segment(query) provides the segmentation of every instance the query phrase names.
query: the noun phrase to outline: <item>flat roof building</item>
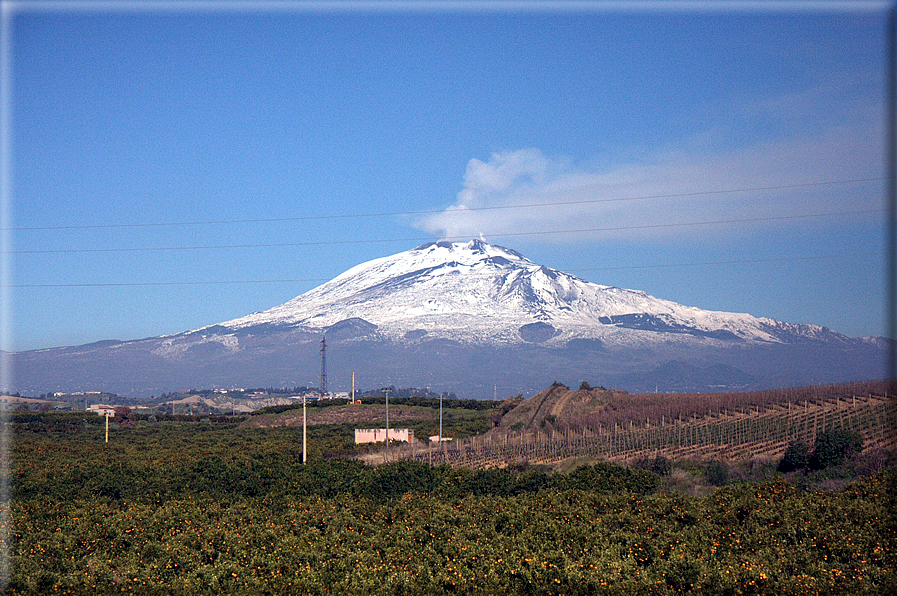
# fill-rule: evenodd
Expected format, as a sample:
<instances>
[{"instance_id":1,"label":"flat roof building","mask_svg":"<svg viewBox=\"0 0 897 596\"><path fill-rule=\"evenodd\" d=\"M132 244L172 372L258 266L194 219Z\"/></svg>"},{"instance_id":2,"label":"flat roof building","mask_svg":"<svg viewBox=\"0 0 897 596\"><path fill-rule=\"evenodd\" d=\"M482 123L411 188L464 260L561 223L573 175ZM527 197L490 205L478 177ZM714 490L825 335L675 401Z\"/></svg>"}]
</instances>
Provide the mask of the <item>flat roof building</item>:
<instances>
[{"instance_id":1,"label":"flat roof building","mask_svg":"<svg viewBox=\"0 0 897 596\"><path fill-rule=\"evenodd\" d=\"M380 428L378 429L355 429L355 444L373 443L386 441L386 428ZM414 443L414 433L413 429L389 429L389 439L395 441L401 441L410 443Z\"/></svg>"}]
</instances>

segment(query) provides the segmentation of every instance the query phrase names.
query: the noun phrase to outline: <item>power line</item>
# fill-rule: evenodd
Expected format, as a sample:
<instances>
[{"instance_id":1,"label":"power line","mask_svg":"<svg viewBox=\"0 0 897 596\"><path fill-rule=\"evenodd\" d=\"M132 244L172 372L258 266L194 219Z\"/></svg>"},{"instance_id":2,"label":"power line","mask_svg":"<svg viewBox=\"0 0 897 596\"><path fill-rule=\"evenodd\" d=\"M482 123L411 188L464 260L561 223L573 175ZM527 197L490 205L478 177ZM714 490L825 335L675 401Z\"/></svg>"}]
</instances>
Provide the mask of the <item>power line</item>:
<instances>
[{"instance_id":1,"label":"power line","mask_svg":"<svg viewBox=\"0 0 897 596\"><path fill-rule=\"evenodd\" d=\"M44 284L17 284L0 286L4 288L75 288L98 287L134 287L157 286L181 286L282 283L319 282L329 282L331 278L299 278L295 279L235 280L175 281L149 282L116 282ZM725 265L817 260L827 260L843 258L853 258L869 256L881 256L885 252L879 251L844 254L820 255L769 258L763 259L738 259L734 260L663 264L636 265L572 269L563 271L567 273L620 270L630 270ZM470 275L470 277L492 277L484 275Z\"/></svg>"},{"instance_id":2,"label":"power line","mask_svg":"<svg viewBox=\"0 0 897 596\"><path fill-rule=\"evenodd\" d=\"M0 254L66 254L132 252L173 251L219 249L271 248L286 247L341 245L404 242L421 242L432 241L432 236L382 239L333 240L275 243L149 247L92 248L78 249L44 249L0 251ZM562 234L570 234L669 228L742 223L750 223L844 216L876 213L880 213L884 209L870 209L827 213L761 217L694 222L686 222L593 228L572 229L545 231L511 232L484 235L494 238ZM467 240L470 236L454 236L441 239L447 241Z\"/></svg>"},{"instance_id":3,"label":"power line","mask_svg":"<svg viewBox=\"0 0 897 596\"><path fill-rule=\"evenodd\" d=\"M846 254L801 256L795 257L784 257L760 259L744 259L721 261L712 261L685 263L623 266L574 269L569 272L626 270L703 266L741 264L754 264L776 262L820 260L843 258L852 258L870 256L880 256L886 254L881 251L875 251L873 252L865 252Z\"/></svg>"},{"instance_id":4,"label":"power line","mask_svg":"<svg viewBox=\"0 0 897 596\"><path fill-rule=\"evenodd\" d=\"M162 222L143 222L116 224L78 224L55 226L29 226L0 228L0 230L20 231L46 231L139 228L263 223L385 217L394 216L436 214L455 211L462 212L502 210L539 207L580 205L645 200L707 196L773 190L781 190L886 180L888 177L863 178L741 188L694 192L650 195L628 197L578 200L476 207L452 208L400 211L282 217L210 220Z\"/></svg>"},{"instance_id":5,"label":"power line","mask_svg":"<svg viewBox=\"0 0 897 596\"><path fill-rule=\"evenodd\" d=\"M218 285L259 284L316 282L329 281L330 278L299 278L295 279L273 279L251 280L218 280L184 281L135 282L108 282L86 283L44 284L24 284L0 286L7 288L41 288L94 287L133 287L156 286L185 286Z\"/></svg>"}]
</instances>

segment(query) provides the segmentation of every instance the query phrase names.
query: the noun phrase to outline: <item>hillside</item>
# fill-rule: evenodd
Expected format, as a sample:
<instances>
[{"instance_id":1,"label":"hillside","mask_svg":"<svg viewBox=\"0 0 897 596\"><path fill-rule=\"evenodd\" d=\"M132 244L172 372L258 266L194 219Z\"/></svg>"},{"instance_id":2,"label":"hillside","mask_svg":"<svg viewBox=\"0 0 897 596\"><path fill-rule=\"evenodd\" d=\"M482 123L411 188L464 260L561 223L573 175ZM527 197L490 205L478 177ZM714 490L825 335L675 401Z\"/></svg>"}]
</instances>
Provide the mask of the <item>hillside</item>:
<instances>
[{"instance_id":1,"label":"hillside","mask_svg":"<svg viewBox=\"0 0 897 596\"><path fill-rule=\"evenodd\" d=\"M406 452L405 457L422 461L472 467L502 467L517 462L554 463L577 457L615 461L625 461L662 455L670 458L748 460L754 457L779 458L791 441L799 440L812 447L818 434L827 429L849 429L860 433L866 450L897 450L897 400L887 382L868 382L772 391L710 395L670 394L633 395L625 392L604 390L574 391L558 383L509 410L494 428L483 434L422 454ZM377 462L376 456L370 456L368 461Z\"/></svg>"},{"instance_id":2,"label":"hillside","mask_svg":"<svg viewBox=\"0 0 897 596\"><path fill-rule=\"evenodd\" d=\"M500 423L492 432L505 432L525 430L534 431L547 428L566 427L581 425L626 392L619 390L607 390L603 388L596 388L588 390L572 390L561 384L555 384L531 398L524 400L502 417Z\"/></svg>"}]
</instances>

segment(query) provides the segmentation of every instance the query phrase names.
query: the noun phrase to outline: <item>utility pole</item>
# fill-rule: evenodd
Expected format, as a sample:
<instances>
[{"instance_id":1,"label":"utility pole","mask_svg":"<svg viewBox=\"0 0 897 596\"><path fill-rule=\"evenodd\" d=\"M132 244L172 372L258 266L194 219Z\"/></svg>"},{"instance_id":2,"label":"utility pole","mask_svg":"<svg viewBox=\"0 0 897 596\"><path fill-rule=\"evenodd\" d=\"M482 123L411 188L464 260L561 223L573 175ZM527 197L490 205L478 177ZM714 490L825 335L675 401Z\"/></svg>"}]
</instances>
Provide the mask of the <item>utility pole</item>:
<instances>
[{"instance_id":1,"label":"utility pole","mask_svg":"<svg viewBox=\"0 0 897 596\"><path fill-rule=\"evenodd\" d=\"M306 400L307 392L304 392L303 395L303 449L302 461L304 465L307 461L307 429L306 406Z\"/></svg>"},{"instance_id":2,"label":"utility pole","mask_svg":"<svg viewBox=\"0 0 897 596\"><path fill-rule=\"evenodd\" d=\"M384 388L385 396L386 422L386 460L389 461L389 425L388 404L388 400L390 388L386 387L388 388Z\"/></svg>"},{"instance_id":3,"label":"utility pole","mask_svg":"<svg viewBox=\"0 0 897 596\"><path fill-rule=\"evenodd\" d=\"M439 440L440 446L442 442L443 422L443 394L441 391L440 395L439 408Z\"/></svg>"},{"instance_id":4,"label":"utility pole","mask_svg":"<svg viewBox=\"0 0 897 596\"><path fill-rule=\"evenodd\" d=\"M326 335L322 335L321 346L320 353L321 351L321 397L324 398L327 394L327 386L326 363Z\"/></svg>"},{"instance_id":5,"label":"utility pole","mask_svg":"<svg viewBox=\"0 0 897 596\"><path fill-rule=\"evenodd\" d=\"M355 400L355 374L356 373L352 372L352 386L351 401L354 406Z\"/></svg>"},{"instance_id":6,"label":"utility pole","mask_svg":"<svg viewBox=\"0 0 897 596\"><path fill-rule=\"evenodd\" d=\"M108 443L109 433L109 417L108 412L104 412L105 422L105 443Z\"/></svg>"}]
</instances>

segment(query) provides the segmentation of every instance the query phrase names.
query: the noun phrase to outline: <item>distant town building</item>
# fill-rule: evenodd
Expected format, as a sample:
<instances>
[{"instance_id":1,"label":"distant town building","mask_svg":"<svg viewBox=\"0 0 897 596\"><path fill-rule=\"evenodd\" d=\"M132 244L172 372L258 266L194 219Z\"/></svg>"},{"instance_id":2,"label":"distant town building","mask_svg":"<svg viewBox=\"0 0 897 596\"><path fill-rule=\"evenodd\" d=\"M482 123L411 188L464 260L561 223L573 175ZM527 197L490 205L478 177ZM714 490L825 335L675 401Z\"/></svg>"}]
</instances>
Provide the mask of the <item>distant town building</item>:
<instances>
[{"instance_id":1,"label":"distant town building","mask_svg":"<svg viewBox=\"0 0 897 596\"><path fill-rule=\"evenodd\" d=\"M89 405L88 411L94 412L101 416L105 415L106 416L113 417L115 414L115 406L108 405L104 404Z\"/></svg>"},{"instance_id":2,"label":"distant town building","mask_svg":"<svg viewBox=\"0 0 897 596\"><path fill-rule=\"evenodd\" d=\"M377 429L355 429L355 444L373 443L380 442L385 442L387 429L383 428ZM410 443L414 443L414 430L405 428L407 429L389 429L389 439L395 441L401 441Z\"/></svg>"},{"instance_id":3,"label":"distant town building","mask_svg":"<svg viewBox=\"0 0 897 596\"><path fill-rule=\"evenodd\" d=\"M435 443L436 443L440 442L440 438L439 435L434 435L429 437L429 441ZM443 442L452 441L453 439L452 438L443 436L441 440Z\"/></svg>"}]
</instances>

